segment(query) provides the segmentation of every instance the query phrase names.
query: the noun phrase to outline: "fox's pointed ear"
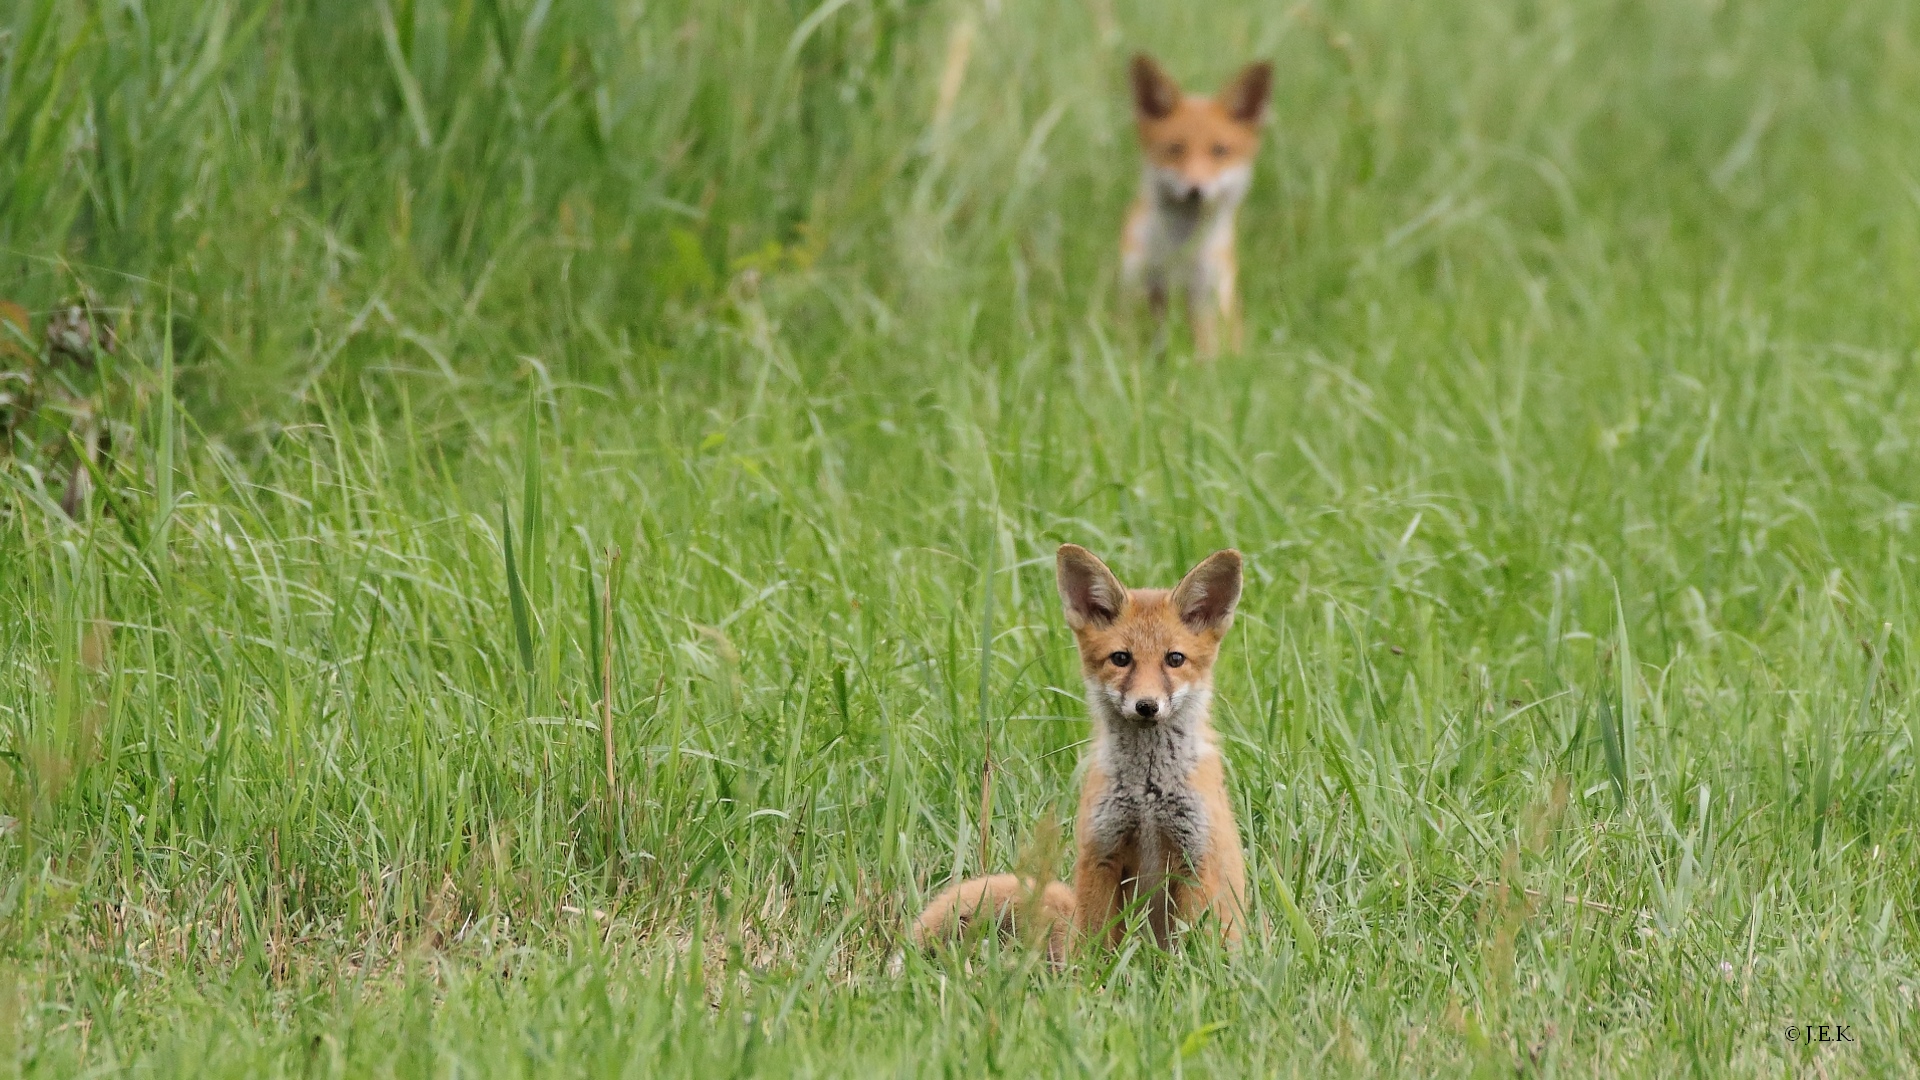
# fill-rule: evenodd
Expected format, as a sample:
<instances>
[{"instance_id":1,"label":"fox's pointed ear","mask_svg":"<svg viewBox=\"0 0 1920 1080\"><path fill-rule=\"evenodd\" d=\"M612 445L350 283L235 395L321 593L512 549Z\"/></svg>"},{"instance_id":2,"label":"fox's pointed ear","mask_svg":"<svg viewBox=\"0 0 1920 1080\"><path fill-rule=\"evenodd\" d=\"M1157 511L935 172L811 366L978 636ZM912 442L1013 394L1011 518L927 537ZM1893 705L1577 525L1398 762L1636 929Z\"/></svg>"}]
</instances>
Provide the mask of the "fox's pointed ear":
<instances>
[{"instance_id":1,"label":"fox's pointed ear","mask_svg":"<svg viewBox=\"0 0 1920 1080\"><path fill-rule=\"evenodd\" d=\"M1225 633L1232 623L1234 611L1242 589L1242 558L1238 550L1226 549L1213 554L1189 571L1172 593L1172 603L1181 621L1197 632Z\"/></svg>"},{"instance_id":2,"label":"fox's pointed ear","mask_svg":"<svg viewBox=\"0 0 1920 1080\"><path fill-rule=\"evenodd\" d=\"M1247 125L1257 125L1264 119L1272 88L1273 68L1271 63L1262 61L1248 65L1217 95L1216 100L1234 120Z\"/></svg>"},{"instance_id":3,"label":"fox's pointed ear","mask_svg":"<svg viewBox=\"0 0 1920 1080\"><path fill-rule=\"evenodd\" d=\"M1150 119L1161 119L1172 113L1182 97L1180 86L1146 53L1138 53L1131 59L1130 78L1136 110L1140 116Z\"/></svg>"},{"instance_id":4,"label":"fox's pointed ear","mask_svg":"<svg viewBox=\"0 0 1920 1080\"><path fill-rule=\"evenodd\" d=\"M1105 626L1117 619L1127 601L1127 591L1104 563L1085 548L1072 544L1063 544L1057 552L1057 582L1069 627L1077 630L1090 626Z\"/></svg>"}]
</instances>

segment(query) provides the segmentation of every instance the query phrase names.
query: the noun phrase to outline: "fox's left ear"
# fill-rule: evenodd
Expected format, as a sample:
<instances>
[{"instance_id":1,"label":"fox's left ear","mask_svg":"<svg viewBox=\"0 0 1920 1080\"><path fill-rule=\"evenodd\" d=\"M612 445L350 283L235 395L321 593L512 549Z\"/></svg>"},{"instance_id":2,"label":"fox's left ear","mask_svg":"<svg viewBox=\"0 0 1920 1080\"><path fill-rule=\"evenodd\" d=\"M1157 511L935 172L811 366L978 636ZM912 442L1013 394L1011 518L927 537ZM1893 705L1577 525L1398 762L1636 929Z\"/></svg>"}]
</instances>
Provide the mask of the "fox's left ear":
<instances>
[{"instance_id":1,"label":"fox's left ear","mask_svg":"<svg viewBox=\"0 0 1920 1080\"><path fill-rule=\"evenodd\" d=\"M1257 125L1264 119L1272 87L1273 68L1271 63L1263 61L1247 65L1217 96L1217 101L1235 121L1248 125Z\"/></svg>"},{"instance_id":2,"label":"fox's left ear","mask_svg":"<svg viewBox=\"0 0 1920 1080\"><path fill-rule=\"evenodd\" d=\"M1225 633L1231 626L1235 608L1242 589L1242 557L1237 550L1227 549L1214 553L1187 573L1172 593L1172 603L1181 621L1197 632Z\"/></svg>"}]
</instances>

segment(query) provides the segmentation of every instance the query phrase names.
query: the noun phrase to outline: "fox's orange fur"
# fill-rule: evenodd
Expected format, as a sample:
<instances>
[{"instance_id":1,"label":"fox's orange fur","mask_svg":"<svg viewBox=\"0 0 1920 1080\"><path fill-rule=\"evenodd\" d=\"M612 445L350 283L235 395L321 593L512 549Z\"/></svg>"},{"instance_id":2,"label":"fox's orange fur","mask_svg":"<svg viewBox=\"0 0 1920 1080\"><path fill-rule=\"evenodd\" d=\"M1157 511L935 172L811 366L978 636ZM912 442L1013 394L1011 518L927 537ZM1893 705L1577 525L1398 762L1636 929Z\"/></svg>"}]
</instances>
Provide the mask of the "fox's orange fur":
<instances>
[{"instance_id":1,"label":"fox's orange fur","mask_svg":"<svg viewBox=\"0 0 1920 1080\"><path fill-rule=\"evenodd\" d=\"M1069 543L1057 554L1057 578L1068 624L1076 636L1094 734L1085 767L1075 834L1077 854L1071 888L1011 874L972 879L941 892L910 928L912 940L925 948L958 936L983 920L1045 944L1056 965L1064 959L1068 939L1113 942L1123 933L1128 912L1138 906L1157 941L1167 945L1177 927L1212 920L1231 945L1240 939L1244 894L1244 862L1210 717L1213 666L1241 591L1242 565L1238 551L1219 551L1198 565L1173 590L1128 590L1091 552Z\"/></svg>"},{"instance_id":2,"label":"fox's orange fur","mask_svg":"<svg viewBox=\"0 0 1920 1080\"><path fill-rule=\"evenodd\" d=\"M1137 129L1145 161L1140 194L1132 206L1122 236L1123 273L1131 287L1144 293L1158 329L1163 322L1171 290L1184 289L1196 354L1209 358L1218 352L1223 332L1230 351L1241 348L1241 318L1238 297L1234 226L1238 208L1249 187L1272 81L1271 64L1250 64L1214 97L1189 96L1149 57L1141 53L1133 58L1130 73Z\"/></svg>"}]
</instances>

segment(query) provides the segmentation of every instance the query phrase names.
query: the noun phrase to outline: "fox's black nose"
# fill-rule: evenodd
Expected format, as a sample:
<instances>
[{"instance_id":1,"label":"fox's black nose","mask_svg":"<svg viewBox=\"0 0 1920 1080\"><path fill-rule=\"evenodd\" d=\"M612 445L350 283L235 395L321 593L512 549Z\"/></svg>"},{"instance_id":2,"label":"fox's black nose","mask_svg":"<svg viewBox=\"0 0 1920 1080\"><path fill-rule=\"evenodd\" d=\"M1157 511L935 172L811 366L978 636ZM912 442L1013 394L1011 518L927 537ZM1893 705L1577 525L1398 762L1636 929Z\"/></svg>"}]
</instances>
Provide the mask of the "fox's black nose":
<instances>
[{"instance_id":1,"label":"fox's black nose","mask_svg":"<svg viewBox=\"0 0 1920 1080\"><path fill-rule=\"evenodd\" d=\"M1150 699L1142 699L1136 702L1135 711L1141 718L1152 719L1160 709L1157 701Z\"/></svg>"}]
</instances>

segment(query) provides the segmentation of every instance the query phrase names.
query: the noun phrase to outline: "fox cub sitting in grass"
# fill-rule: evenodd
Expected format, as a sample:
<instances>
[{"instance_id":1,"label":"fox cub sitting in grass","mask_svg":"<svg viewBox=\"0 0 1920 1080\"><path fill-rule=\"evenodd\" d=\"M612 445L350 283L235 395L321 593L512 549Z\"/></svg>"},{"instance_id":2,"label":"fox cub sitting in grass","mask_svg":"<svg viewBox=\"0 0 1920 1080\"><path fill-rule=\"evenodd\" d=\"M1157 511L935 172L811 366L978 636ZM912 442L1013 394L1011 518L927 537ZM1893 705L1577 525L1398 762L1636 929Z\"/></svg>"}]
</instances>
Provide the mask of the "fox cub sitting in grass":
<instances>
[{"instance_id":1,"label":"fox cub sitting in grass","mask_svg":"<svg viewBox=\"0 0 1920 1080\"><path fill-rule=\"evenodd\" d=\"M1218 551L1193 568L1174 589L1126 589L1097 556L1070 543L1057 553L1057 579L1067 622L1077 640L1094 734L1085 767L1076 827L1077 855L1071 888L1010 873L968 880L940 893L909 929L912 940L923 948L959 938L981 921L1046 944L1050 960L1062 964L1071 938L1117 943L1136 904L1159 944L1166 945L1177 928L1211 918L1231 946L1241 938L1245 867L1210 718L1213 664L1241 593L1243 560L1237 550Z\"/></svg>"},{"instance_id":2,"label":"fox cub sitting in grass","mask_svg":"<svg viewBox=\"0 0 1920 1080\"><path fill-rule=\"evenodd\" d=\"M1236 213L1249 188L1272 81L1271 64L1251 64L1212 98L1187 96L1153 59L1143 54L1133 57L1130 75L1138 133L1145 159L1141 191L1130 211L1122 236L1123 276L1132 290L1145 293L1160 341L1171 288L1184 288L1196 356L1208 359L1218 354L1222 332L1229 350L1238 352L1242 343L1234 228Z\"/></svg>"}]
</instances>

